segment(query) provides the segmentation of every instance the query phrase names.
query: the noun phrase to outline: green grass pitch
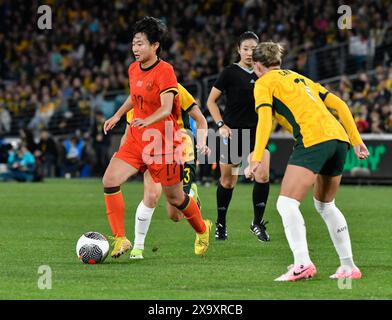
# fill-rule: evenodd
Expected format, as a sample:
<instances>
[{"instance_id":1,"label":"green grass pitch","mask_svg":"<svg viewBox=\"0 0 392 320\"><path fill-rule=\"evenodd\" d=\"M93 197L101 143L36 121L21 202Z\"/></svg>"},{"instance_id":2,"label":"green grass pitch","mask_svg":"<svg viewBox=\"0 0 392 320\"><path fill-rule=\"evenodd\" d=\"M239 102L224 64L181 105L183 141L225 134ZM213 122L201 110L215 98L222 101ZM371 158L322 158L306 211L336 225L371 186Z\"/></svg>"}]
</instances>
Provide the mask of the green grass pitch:
<instances>
[{"instance_id":1,"label":"green grass pitch","mask_svg":"<svg viewBox=\"0 0 392 320\"><path fill-rule=\"evenodd\" d=\"M212 236L210 248L205 258L196 257L193 252L194 233L185 220L174 224L166 216L163 198L155 212L146 243L145 260L131 262L126 254L116 261L108 257L102 265L83 265L77 259L75 249L76 240L83 232L96 231L109 235L109 229L106 217L101 184L99 180L50 180L40 184L25 184L7 183L0 186L0 299L250 299L392 299L392 249L391 244L392 210L391 187L367 187L343 186L337 197L337 204L348 220L355 260L363 273L363 279L345 284L346 289L339 288L338 282L328 279L338 266L338 259L324 223L313 207L311 195L300 206L306 222L308 240L311 257L318 269L318 274L313 280L290 283L277 283L272 280L283 273L293 261L275 205L279 189L278 185L272 186L265 218L270 221L268 228L272 241L267 244L258 242L249 230L252 215L251 198L252 185L237 185L228 214L229 241L217 243ZM126 204L126 224L128 237L133 241L134 212L141 198L143 186L139 183L126 183L122 188ZM202 199L204 216L215 221L216 215L215 186L208 188L198 187ZM47 290L38 289L38 268L42 265L49 265L52 271L52 288Z\"/></svg>"}]
</instances>

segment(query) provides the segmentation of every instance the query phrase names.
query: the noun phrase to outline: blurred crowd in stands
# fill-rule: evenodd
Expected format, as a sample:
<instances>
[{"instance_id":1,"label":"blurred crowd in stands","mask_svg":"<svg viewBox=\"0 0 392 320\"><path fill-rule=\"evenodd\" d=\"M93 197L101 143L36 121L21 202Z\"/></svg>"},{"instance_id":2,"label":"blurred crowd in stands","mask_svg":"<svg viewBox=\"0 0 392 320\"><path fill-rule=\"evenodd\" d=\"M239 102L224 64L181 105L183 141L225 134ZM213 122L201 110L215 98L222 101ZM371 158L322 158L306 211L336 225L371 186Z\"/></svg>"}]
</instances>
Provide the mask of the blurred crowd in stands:
<instances>
[{"instance_id":1,"label":"blurred crowd in stands","mask_svg":"<svg viewBox=\"0 0 392 320\"><path fill-rule=\"evenodd\" d=\"M78 177L102 176L109 161L109 155L110 139L108 135L104 135L102 130L105 119L101 112L97 112L91 130L84 133L77 131L71 135L59 136L54 136L46 129L41 130L38 139L34 137L33 132L29 129L22 129L20 130L18 139L8 141L0 136L0 181L14 180L21 181L41 181L45 177L67 177L65 178Z\"/></svg>"},{"instance_id":2,"label":"blurred crowd in stands","mask_svg":"<svg viewBox=\"0 0 392 320\"><path fill-rule=\"evenodd\" d=\"M110 142L99 130L100 125L122 102L128 91L127 67L133 60L130 43L133 22L146 15L158 16L168 25L169 35L162 57L173 64L179 81L186 84L217 74L236 57L236 39L244 30L254 30L262 40L282 41L286 49L285 66L318 80L344 75L337 80L338 84L331 83L330 88L338 93L350 105L360 131L366 133L392 133L392 2L387 0L363 1L345 1L352 9L352 29L341 29L336 26L341 15L337 9L343 2L338 0L270 1L257 0L205 1L116 0L103 3L93 0L46 0L53 13L51 30L38 30L37 25L37 10L41 1L0 0L0 136L15 135L22 131L31 133L36 141L46 140L45 136L55 136L59 153L42 156L48 152L22 143L15 152L15 159L23 153L30 152L42 166L45 174L62 175L69 173L74 176L76 167L83 176L89 169L99 175L105 166ZM88 159L92 153L102 155L98 163L90 163L88 167L81 168L79 159ZM201 98L206 98L206 91Z\"/></svg>"},{"instance_id":3,"label":"blurred crowd in stands","mask_svg":"<svg viewBox=\"0 0 392 320\"><path fill-rule=\"evenodd\" d=\"M388 133L392 133L392 65L389 69L378 66L371 75L362 71L357 78L351 80L346 76L342 76L337 91L342 98L349 106L353 115L360 133L372 133L377 134Z\"/></svg>"}]
</instances>

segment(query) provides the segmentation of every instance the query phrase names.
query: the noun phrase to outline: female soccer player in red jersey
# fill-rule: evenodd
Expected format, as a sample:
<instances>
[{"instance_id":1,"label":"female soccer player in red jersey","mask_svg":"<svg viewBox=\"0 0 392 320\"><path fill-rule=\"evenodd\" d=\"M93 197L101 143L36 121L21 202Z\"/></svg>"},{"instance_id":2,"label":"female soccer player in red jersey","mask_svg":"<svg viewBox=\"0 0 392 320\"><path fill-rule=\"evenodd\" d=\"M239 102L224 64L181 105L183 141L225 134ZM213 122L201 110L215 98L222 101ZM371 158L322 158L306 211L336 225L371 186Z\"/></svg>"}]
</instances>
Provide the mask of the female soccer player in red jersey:
<instances>
[{"instance_id":1,"label":"female soccer player in red jersey","mask_svg":"<svg viewBox=\"0 0 392 320\"><path fill-rule=\"evenodd\" d=\"M160 183L169 203L181 211L196 232L195 255L204 255L208 248L211 225L211 221L203 219L196 201L182 191L182 180L183 166L181 160L181 135L176 121L180 111L179 106L177 80L172 66L158 57L166 31L166 26L158 19L151 17L146 17L136 23L133 33L132 50L136 61L129 66L130 95L114 116L105 122L104 127L105 134L115 126L123 114L133 109L134 115L126 141L110 161L103 178L105 201L108 219L115 239L112 257L118 257L130 249L132 243L125 237L124 216L124 203L120 187L127 179L139 171L143 172L148 169L154 181Z\"/></svg>"}]
</instances>

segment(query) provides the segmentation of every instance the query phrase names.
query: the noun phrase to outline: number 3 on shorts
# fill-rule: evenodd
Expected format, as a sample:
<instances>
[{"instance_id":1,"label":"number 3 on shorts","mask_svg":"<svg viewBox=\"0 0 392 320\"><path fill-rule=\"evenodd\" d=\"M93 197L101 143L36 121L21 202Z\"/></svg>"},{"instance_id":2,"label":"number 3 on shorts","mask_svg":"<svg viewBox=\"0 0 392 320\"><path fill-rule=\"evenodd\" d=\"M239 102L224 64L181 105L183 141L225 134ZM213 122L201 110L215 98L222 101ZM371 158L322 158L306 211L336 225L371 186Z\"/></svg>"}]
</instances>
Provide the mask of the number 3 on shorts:
<instances>
[{"instance_id":1,"label":"number 3 on shorts","mask_svg":"<svg viewBox=\"0 0 392 320\"><path fill-rule=\"evenodd\" d=\"M190 182L191 178L190 174L191 170L189 167L185 167L187 168L184 168L184 176L183 181L186 185L187 184Z\"/></svg>"}]
</instances>

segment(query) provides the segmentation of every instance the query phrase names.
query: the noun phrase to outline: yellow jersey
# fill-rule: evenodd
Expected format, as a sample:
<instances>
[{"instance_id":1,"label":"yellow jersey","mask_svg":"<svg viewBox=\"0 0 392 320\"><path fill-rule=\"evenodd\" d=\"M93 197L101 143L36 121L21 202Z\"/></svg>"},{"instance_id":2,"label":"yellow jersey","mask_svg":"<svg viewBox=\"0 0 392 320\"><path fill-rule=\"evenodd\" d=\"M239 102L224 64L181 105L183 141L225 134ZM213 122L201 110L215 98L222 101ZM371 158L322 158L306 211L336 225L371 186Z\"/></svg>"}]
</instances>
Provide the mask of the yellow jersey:
<instances>
[{"instance_id":1,"label":"yellow jersey","mask_svg":"<svg viewBox=\"0 0 392 320\"><path fill-rule=\"evenodd\" d=\"M269 108L278 123L291 132L296 140L296 144L302 144L306 148L326 141L335 139L356 145L362 142L350 112L345 103L322 86L303 76L295 72L288 70L277 69L269 71L256 81L254 91L255 103L255 107L260 119L260 108ZM328 108L336 109L342 124L335 118ZM254 161L257 158L261 159L260 153L265 149L261 150L257 150L258 155L253 157ZM269 130L272 124L268 124ZM268 116L264 119L269 121ZM260 136L255 139L262 139ZM261 147L264 142L258 145ZM260 125L263 126L262 120Z\"/></svg>"},{"instance_id":2,"label":"yellow jersey","mask_svg":"<svg viewBox=\"0 0 392 320\"><path fill-rule=\"evenodd\" d=\"M178 82L178 90L180 101L181 112L177 120L177 122L182 132L182 138L184 145L184 154L183 154L185 162L191 161L195 159L193 142L191 137L189 135L187 130L190 130L190 122L188 113L192 107L196 105L196 102L193 96ZM133 110L128 111L126 116L128 125L130 124L133 118Z\"/></svg>"}]
</instances>

